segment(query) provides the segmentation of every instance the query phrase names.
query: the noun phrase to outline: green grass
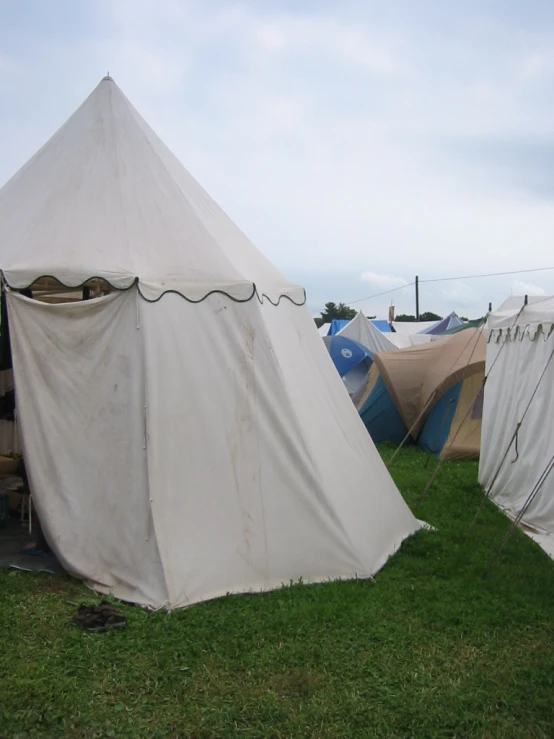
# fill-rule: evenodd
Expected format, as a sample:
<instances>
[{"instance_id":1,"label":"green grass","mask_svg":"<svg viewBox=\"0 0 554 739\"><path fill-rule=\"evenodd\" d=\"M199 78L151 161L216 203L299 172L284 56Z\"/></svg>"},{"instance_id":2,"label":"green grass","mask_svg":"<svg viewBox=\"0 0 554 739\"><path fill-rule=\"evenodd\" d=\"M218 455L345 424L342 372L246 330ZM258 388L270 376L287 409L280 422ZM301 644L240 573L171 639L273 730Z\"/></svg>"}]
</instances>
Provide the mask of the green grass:
<instances>
[{"instance_id":1,"label":"green grass","mask_svg":"<svg viewBox=\"0 0 554 739\"><path fill-rule=\"evenodd\" d=\"M437 528L435 533L424 532L409 540L373 581L355 581L312 586L295 585L266 595L229 597L178 612L150 614L138 608L122 607L128 618L127 631L88 635L70 624L75 603L96 601L93 594L74 580L0 570L0 737L197 737L549 737L554 736L554 565L533 542L517 531L485 580L482 572L509 523L492 505L487 505L469 539L464 535L481 499L475 463L448 463L417 514ZM410 506L417 500L434 465L424 468L425 456L417 449L404 450L391 470Z\"/></svg>"}]
</instances>

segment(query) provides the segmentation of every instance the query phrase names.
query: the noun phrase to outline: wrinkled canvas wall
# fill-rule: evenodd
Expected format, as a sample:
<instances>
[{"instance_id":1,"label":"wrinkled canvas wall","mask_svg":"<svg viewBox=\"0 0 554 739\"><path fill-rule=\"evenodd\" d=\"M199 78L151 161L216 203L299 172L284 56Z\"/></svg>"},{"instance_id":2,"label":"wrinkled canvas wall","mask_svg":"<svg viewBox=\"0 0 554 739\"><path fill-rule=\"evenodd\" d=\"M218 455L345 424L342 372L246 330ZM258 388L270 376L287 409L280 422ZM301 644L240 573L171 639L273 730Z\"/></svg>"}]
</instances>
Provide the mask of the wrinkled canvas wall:
<instances>
[{"instance_id":1,"label":"wrinkled canvas wall","mask_svg":"<svg viewBox=\"0 0 554 739\"><path fill-rule=\"evenodd\" d=\"M484 397L479 481L487 489L492 485L490 494L494 501L513 518L519 514L554 453L554 419L552 414L554 379L554 334L547 335L551 326L545 326L546 334L535 327L512 338L492 332L487 354L487 378ZM522 522L538 531L554 532L554 476L550 474L524 515ZM513 436L518 424L523 419L517 435L517 444ZM508 448L508 455L501 466L501 462Z\"/></svg>"},{"instance_id":2,"label":"wrinkled canvas wall","mask_svg":"<svg viewBox=\"0 0 554 739\"><path fill-rule=\"evenodd\" d=\"M65 568L72 574L113 592L122 598L150 604L162 604L166 599L165 586L149 511L144 430L144 378L140 333L137 329L137 304L135 290L95 300L65 305L48 305L10 293L7 297L18 408L27 468L36 506L48 541Z\"/></svg>"},{"instance_id":3,"label":"wrinkled canvas wall","mask_svg":"<svg viewBox=\"0 0 554 739\"><path fill-rule=\"evenodd\" d=\"M284 300L278 307L255 300L240 304L218 293L195 305L172 293L153 304L145 301L133 290L106 298L68 305L44 305L10 293L8 300L16 382L26 458L37 506L51 545L68 571L123 598L157 606L179 607L231 592L266 590L300 578L307 582L374 574L398 548L404 538L419 528L367 435L305 307Z\"/></svg>"}]
</instances>

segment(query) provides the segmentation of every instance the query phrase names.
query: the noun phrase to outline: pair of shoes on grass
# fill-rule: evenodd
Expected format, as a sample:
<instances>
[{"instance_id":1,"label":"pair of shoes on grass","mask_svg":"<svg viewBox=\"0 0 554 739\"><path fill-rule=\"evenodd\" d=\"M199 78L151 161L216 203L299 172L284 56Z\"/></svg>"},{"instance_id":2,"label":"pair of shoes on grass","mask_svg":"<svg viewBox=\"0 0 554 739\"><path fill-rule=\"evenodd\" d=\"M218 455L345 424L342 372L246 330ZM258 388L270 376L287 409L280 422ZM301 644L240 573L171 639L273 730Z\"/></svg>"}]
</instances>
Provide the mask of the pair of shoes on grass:
<instances>
[{"instance_id":1,"label":"pair of shoes on grass","mask_svg":"<svg viewBox=\"0 0 554 739\"><path fill-rule=\"evenodd\" d=\"M101 632L110 629L121 629L126 627L126 618L116 609L114 605L106 601L102 601L98 606L89 606L81 605L74 615L72 620L75 625L80 627L87 632Z\"/></svg>"}]
</instances>

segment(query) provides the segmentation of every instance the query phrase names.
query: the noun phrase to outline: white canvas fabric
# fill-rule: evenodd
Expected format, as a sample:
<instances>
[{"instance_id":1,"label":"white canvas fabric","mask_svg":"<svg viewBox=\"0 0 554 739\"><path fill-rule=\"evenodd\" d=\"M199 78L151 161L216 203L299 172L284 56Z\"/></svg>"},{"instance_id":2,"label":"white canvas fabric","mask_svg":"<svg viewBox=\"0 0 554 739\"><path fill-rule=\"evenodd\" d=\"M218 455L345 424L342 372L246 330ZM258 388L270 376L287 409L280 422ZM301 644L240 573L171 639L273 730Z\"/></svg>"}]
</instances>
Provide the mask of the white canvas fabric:
<instances>
[{"instance_id":1,"label":"white canvas fabric","mask_svg":"<svg viewBox=\"0 0 554 739\"><path fill-rule=\"evenodd\" d=\"M284 295L298 303L304 302L304 290L288 282L252 244L198 184L140 116L111 78L105 78L75 113L21 170L0 190L0 222L2 229L1 268L9 285L22 289L43 275L54 275L66 286L76 286L97 275L117 288L127 288L137 280L142 295L153 301L171 289L196 302L212 291L222 291L238 300L249 300L255 290L276 302Z\"/></svg>"},{"instance_id":2,"label":"white canvas fabric","mask_svg":"<svg viewBox=\"0 0 554 739\"><path fill-rule=\"evenodd\" d=\"M495 315L500 312L509 311L519 311L525 304L525 296L509 296L495 312ZM541 303L552 298L551 297L539 296L527 296L527 304L532 305L536 303Z\"/></svg>"},{"instance_id":3,"label":"white canvas fabric","mask_svg":"<svg viewBox=\"0 0 554 739\"><path fill-rule=\"evenodd\" d=\"M68 572L87 581L96 588L112 592L122 599L156 606L168 601L165 580L151 521L145 444L144 379L141 339L137 326L136 290L95 300L61 305L49 305L8 293L7 297L18 409L28 476L42 526L52 548Z\"/></svg>"},{"instance_id":4,"label":"white canvas fabric","mask_svg":"<svg viewBox=\"0 0 554 739\"><path fill-rule=\"evenodd\" d=\"M491 330L487 353L487 379L485 387L479 479L482 485L489 490L492 498L512 519L519 516L535 486L554 455L554 422L551 410L554 405L554 301L550 299L529 305L522 310L516 307L491 314L487 324ZM550 473L523 516L522 523L540 534L554 534L554 476Z\"/></svg>"},{"instance_id":5,"label":"white canvas fabric","mask_svg":"<svg viewBox=\"0 0 554 739\"><path fill-rule=\"evenodd\" d=\"M330 323L324 323L318 328L318 332L321 337L323 337L327 336L331 325Z\"/></svg>"},{"instance_id":6,"label":"white canvas fabric","mask_svg":"<svg viewBox=\"0 0 554 739\"><path fill-rule=\"evenodd\" d=\"M552 325L554 322L554 298L550 297L544 297L529 303L526 307L523 302L515 304L507 301L500 310L490 314L487 321L487 328L493 330L498 330L511 331L515 333L520 333L527 328L535 329L540 325Z\"/></svg>"},{"instance_id":7,"label":"white canvas fabric","mask_svg":"<svg viewBox=\"0 0 554 739\"><path fill-rule=\"evenodd\" d=\"M388 340L388 336L378 330L361 311L337 334L356 341L374 353L392 351L397 348L392 342Z\"/></svg>"},{"instance_id":8,"label":"white canvas fabric","mask_svg":"<svg viewBox=\"0 0 554 739\"><path fill-rule=\"evenodd\" d=\"M287 301L278 307L256 301L243 304L215 294L196 306L171 293L153 305L141 299L134 288L126 293L70 305L47 305L9 293L8 306L13 336L13 355L25 452L32 486L45 532L65 568L97 588L149 606L176 608L228 593L265 590L302 577L306 582L355 576L366 577L376 572L407 536L420 527L403 501L348 398L307 311Z\"/></svg>"},{"instance_id":9,"label":"white canvas fabric","mask_svg":"<svg viewBox=\"0 0 554 739\"><path fill-rule=\"evenodd\" d=\"M437 325L438 321L422 322L394 321L392 325L396 333L401 334L416 334L433 327Z\"/></svg>"},{"instance_id":10,"label":"white canvas fabric","mask_svg":"<svg viewBox=\"0 0 554 739\"><path fill-rule=\"evenodd\" d=\"M398 349L404 349L429 343L436 340L437 337L429 334L405 333L391 333L386 335L387 339Z\"/></svg>"},{"instance_id":11,"label":"white canvas fabric","mask_svg":"<svg viewBox=\"0 0 554 739\"><path fill-rule=\"evenodd\" d=\"M96 275L125 290L90 301L52 305L25 298L8 289L7 298L21 436L33 495L47 539L67 570L97 589L152 607L177 608L228 593L266 590L300 578L307 582L375 574L406 537L420 528L391 479L344 388L304 302L303 290L287 282L252 246L158 140L111 80L107 78L52 140L0 192L0 232L4 241L0 266L9 284L20 288L46 273L73 287Z\"/></svg>"}]
</instances>

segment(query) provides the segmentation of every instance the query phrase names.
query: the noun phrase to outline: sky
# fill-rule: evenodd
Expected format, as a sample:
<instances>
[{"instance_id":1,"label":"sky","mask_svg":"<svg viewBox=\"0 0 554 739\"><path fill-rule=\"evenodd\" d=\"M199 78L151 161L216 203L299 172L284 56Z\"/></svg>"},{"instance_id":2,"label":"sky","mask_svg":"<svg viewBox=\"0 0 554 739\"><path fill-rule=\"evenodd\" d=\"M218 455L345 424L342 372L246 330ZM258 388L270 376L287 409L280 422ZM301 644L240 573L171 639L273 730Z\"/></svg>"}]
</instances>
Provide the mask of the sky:
<instances>
[{"instance_id":1,"label":"sky","mask_svg":"<svg viewBox=\"0 0 554 739\"><path fill-rule=\"evenodd\" d=\"M413 278L420 277L420 310L479 317L512 294L554 294L554 269L495 277L428 282L424 280L554 267L554 9L553 0L379 0L97 0L0 0L0 184L4 183L58 129L108 71L133 104L187 168L254 243L291 280L306 287L310 310L316 315L327 301L346 302L370 315L385 316L392 301L397 313L415 313ZM365 299L396 287L396 292Z\"/></svg>"}]
</instances>

